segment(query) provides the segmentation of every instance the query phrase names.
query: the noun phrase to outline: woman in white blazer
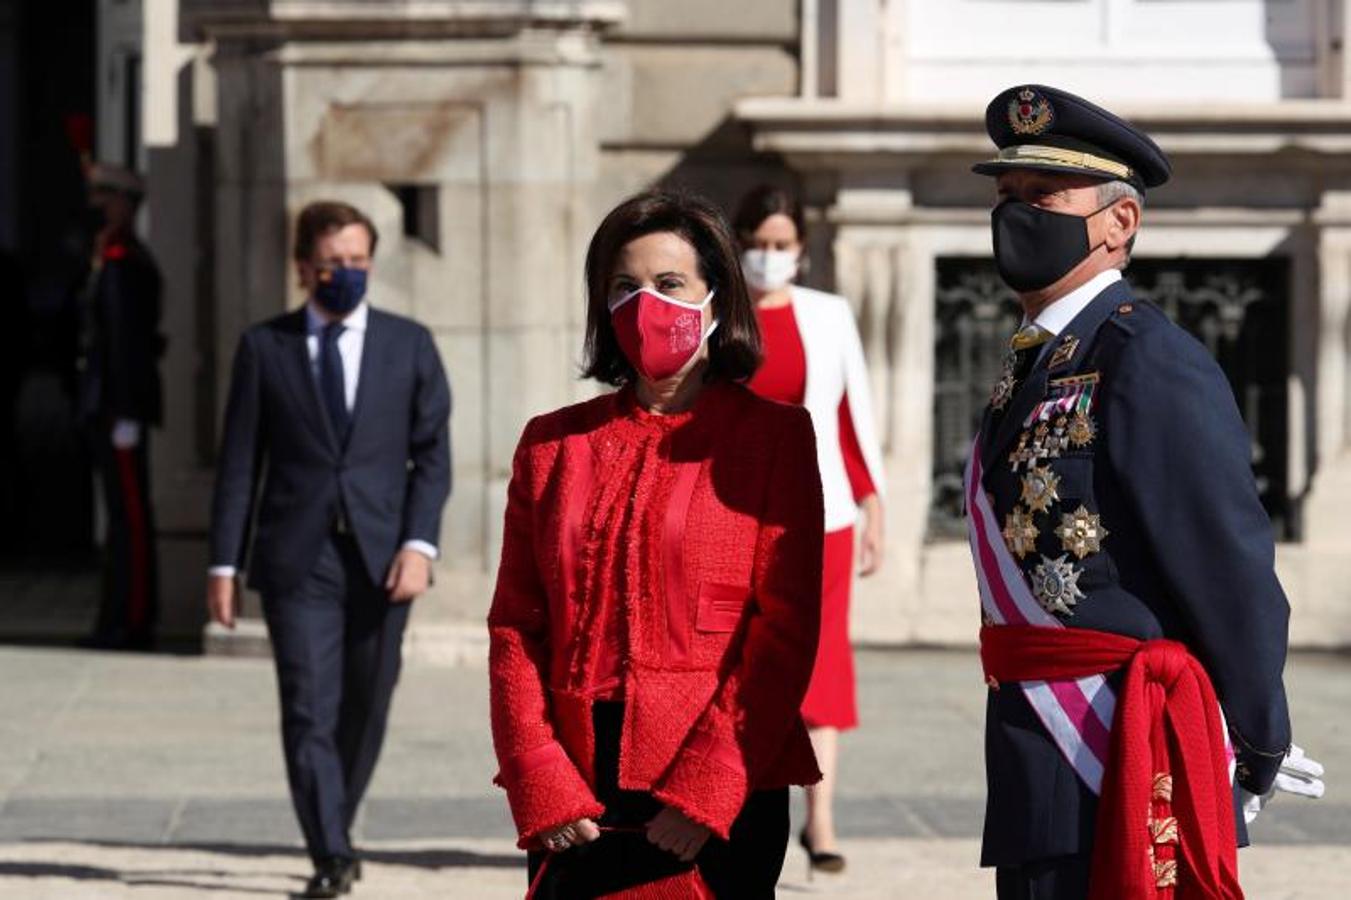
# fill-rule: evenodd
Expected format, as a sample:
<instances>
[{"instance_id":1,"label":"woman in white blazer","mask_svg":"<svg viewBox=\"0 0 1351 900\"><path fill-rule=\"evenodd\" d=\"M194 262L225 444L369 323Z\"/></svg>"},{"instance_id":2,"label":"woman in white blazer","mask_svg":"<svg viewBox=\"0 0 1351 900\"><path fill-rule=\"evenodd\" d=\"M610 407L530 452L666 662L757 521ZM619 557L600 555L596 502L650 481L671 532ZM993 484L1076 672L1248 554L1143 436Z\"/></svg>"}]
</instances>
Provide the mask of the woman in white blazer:
<instances>
[{"instance_id":1,"label":"woman in white blazer","mask_svg":"<svg viewBox=\"0 0 1351 900\"><path fill-rule=\"evenodd\" d=\"M815 871L839 872L846 862L837 849L832 812L839 732L857 727L854 669L848 631L848 608L855 549L855 527L862 512L862 534L857 543L860 575L870 575L882 564L883 546L881 495L884 481L865 361L852 309L845 298L792 284L801 269L804 225L800 204L785 191L767 185L751 191L739 204L734 222L743 250L742 263L761 329L765 361L748 386L765 397L807 407L815 427L818 459L825 502L825 544L820 641L812 680L802 709L824 778L807 790L808 819L799 839Z\"/></svg>"}]
</instances>

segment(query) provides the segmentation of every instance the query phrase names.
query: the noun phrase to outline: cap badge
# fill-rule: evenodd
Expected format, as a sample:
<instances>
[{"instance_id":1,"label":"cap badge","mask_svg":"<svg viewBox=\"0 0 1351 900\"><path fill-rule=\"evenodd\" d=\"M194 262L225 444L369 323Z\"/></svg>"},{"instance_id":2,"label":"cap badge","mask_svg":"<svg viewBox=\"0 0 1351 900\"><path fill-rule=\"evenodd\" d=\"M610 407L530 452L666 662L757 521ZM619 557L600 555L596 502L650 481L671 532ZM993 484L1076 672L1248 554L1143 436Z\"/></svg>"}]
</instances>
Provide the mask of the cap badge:
<instances>
[{"instance_id":1,"label":"cap badge","mask_svg":"<svg viewBox=\"0 0 1351 900\"><path fill-rule=\"evenodd\" d=\"M1048 100L1031 88L1023 88L1011 99L1008 108L1008 120L1014 133L1020 135L1037 135L1046 131L1050 126L1054 118L1054 112Z\"/></svg>"}]
</instances>

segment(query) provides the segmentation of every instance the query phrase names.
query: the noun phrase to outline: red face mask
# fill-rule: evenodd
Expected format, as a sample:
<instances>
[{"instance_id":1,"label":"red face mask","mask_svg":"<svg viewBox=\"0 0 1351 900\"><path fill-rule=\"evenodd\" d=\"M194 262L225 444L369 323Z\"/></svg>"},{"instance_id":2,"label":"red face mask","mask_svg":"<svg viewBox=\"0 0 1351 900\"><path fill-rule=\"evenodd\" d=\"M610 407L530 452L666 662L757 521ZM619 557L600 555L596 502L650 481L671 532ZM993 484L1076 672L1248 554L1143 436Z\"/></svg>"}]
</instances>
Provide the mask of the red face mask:
<instances>
[{"instance_id":1,"label":"red face mask","mask_svg":"<svg viewBox=\"0 0 1351 900\"><path fill-rule=\"evenodd\" d=\"M712 290L700 304L687 303L648 289L640 289L626 295L611 303L609 307L616 339L625 355L638 373L649 381L659 381L672 377L682 370L697 353L703 342L716 329L718 322L714 321L706 333L703 329L703 309L713 300Z\"/></svg>"}]
</instances>

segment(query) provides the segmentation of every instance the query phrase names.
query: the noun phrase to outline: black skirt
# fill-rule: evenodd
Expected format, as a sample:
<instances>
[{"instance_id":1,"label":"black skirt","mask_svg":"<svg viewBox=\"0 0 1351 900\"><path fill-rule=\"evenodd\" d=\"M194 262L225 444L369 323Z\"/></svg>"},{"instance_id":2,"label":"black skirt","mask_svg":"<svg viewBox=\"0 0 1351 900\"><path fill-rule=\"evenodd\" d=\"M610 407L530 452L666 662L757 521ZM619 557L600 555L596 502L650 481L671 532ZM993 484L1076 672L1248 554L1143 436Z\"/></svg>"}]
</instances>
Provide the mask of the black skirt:
<instances>
[{"instance_id":1,"label":"black skirt","mask_svg":"<svg viewBox=\"0 0 1351 900\"><path fill-rule=\"evenodd\" d=\"M694 862L688 863L648 842L642 827L664 808L649 792L618 789L618 759L624 707L620 702L597 702L592 707L596 742L595 777L597 797L606 809L598 824L619 831L605 831L598 840L557 854L533 852L528 855L528 872L531 883L547 857L549 862L535 895L540 900L585 900L660 880L697 867L704 882L720 900L772 900L782 867L790 829L788 788L752 792L732 827L727 842L711 836Z\"/></svg>"}]
</instances>

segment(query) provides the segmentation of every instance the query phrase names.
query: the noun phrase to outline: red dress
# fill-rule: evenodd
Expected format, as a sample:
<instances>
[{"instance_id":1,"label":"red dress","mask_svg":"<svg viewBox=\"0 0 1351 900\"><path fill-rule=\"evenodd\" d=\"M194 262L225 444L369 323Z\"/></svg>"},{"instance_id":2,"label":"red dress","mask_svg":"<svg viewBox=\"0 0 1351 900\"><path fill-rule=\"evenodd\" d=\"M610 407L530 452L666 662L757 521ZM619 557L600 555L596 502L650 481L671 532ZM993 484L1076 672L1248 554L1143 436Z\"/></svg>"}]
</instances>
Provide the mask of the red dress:
<instances>
[{"instance_id":1,"label":"red dress","mask_svg":"<svg viewBox=\"0 0 1351 900\"><path fill-rule=\"evenodd\" d=\"M500 772L523 848L538 848L541 832L602 811L593 790L595 748L591 709L594 700L624 698L619 770L621 788L647 791L724 838L751 791L813 782L820 777L799 709L809 679L818 631L820 573L823 511L811 421L804 411L764 401L737 384L708 384L690 414L670 417L647 414L627 389L538 417L528 424L515 454L496 592L489 615L492 728Z\"/></svg>"},{"instance_id":2,"label":"red dress","mask_svg":"<svg viewBox=\"0 0 1351 900\"><path fill-rule=\"evenodd\" d=\"M846 527L827 533L824 538L823 577L821 596L821 631L814 671L801 711L809 727L834 727L845 731L858 725L853 653L849 638L848 617L854 554L854 528ZM764 362L747 386L763 397L800 406L805 395L807 372L805 354L792 303L777 307L757 307L756 314L761 329ZM841 401L838 412L841 448L847 473L856 501L875 492L854 428L847 397Z\"/></svg>"}]
</instances>

